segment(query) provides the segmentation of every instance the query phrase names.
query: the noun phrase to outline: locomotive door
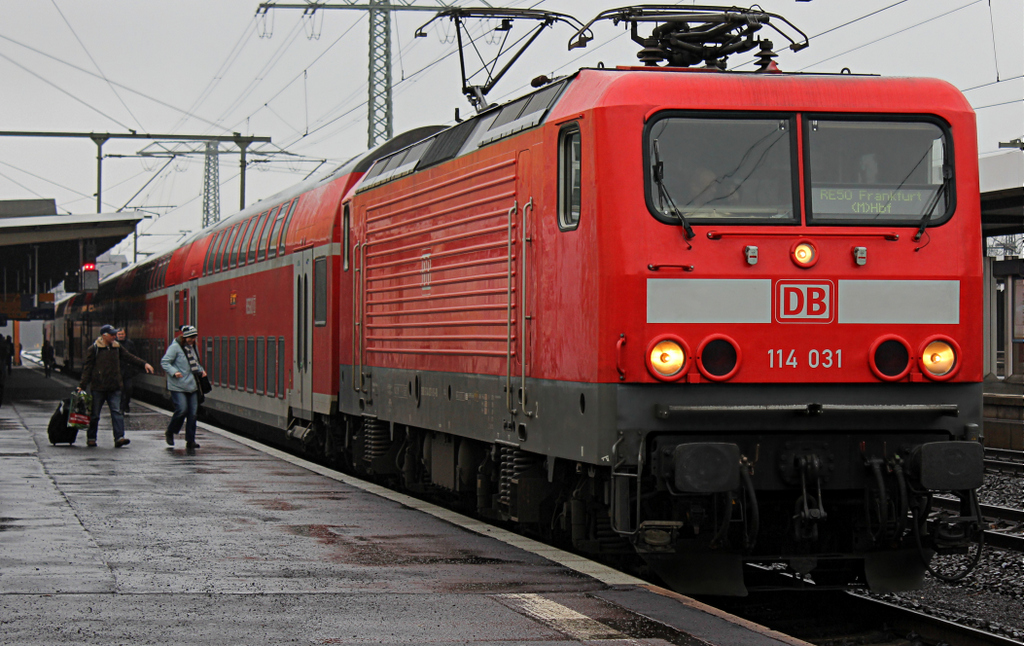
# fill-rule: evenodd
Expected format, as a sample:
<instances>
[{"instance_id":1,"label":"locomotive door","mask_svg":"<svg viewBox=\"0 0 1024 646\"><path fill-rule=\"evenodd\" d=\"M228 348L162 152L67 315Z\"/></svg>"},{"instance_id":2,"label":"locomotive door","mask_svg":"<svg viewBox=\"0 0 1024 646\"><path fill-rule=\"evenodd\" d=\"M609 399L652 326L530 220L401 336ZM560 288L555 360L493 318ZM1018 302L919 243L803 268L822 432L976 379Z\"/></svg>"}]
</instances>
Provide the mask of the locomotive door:
<instances>
[{"instance_id":1,"label":"locomotive door","mask_svg":"<svg viewBox=\"0 0 1024 646\"><path fill-rule=\"evenodd\" d=\"M529 149L519 152L516 169L516 202L519 206L516 214L518 234L513 246L518 249L517 286L518 301L515 305L515 309L518 313L516 324L518 335L518 342L515 350L519 360L518 365L517 409L521 412L517 420L517 428L525 428L526 421L533 416L535 405L528 393L527 381L531 374L532 366L534 327L533 314L535 310L536 290L536 281L533 272L533 234L534 204L531 192L531 158Z\"/></svg>"},{"instance_id":2,"label":"locomotive door","mask_svg":"<svg viewBox=\"0 0 1024 646\"><path fill-rule=\"evenodd\" d=\"M292 388L290 402L295 416L311 420L313 407L312 358L311 354L313 323L312 319L313 249L307 248L293 254L293 276L294 286L293 309L293 324L294 334L293 345Z\"/></svg>"}]
</instances>

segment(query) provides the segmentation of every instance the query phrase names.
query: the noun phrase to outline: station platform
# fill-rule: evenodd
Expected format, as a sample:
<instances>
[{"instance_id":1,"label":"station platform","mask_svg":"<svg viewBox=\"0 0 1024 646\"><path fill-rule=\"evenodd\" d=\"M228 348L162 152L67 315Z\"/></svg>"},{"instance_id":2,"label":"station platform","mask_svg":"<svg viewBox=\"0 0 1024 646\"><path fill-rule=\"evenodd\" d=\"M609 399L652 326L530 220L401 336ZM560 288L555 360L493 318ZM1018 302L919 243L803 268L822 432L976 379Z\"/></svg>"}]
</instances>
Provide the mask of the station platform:
<instances>
[{"instance_id":1,"label":"station platform","mask_svg":"<svg viewBox=\"0 0 1024 646\"><path fill-rule=\"evenodd\" d=\"M0 412L0 641L4 644L520 644L606 643L754 646L803 643L603 566L478 521L271 449L208 425L200 425L197 451L164 444L168 413L135 401L125 427L132 444L115 450L106 408L100 426L98 447L86 448L84 430L75 445L49 445L45 428L59 398L67 396L75 383L58 374L47 380L39 369L25 366L11 373Z\"/></svg>"}]
</instances>

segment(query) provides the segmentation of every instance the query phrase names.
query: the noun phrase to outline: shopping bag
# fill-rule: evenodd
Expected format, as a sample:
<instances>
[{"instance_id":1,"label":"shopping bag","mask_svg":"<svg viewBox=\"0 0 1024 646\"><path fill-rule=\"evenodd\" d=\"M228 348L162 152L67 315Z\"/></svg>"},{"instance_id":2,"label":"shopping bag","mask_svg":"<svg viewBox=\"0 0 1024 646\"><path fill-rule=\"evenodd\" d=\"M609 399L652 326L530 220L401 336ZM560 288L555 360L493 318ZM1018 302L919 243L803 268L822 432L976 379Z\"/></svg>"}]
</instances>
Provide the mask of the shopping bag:
<instances>
[{"instance_id":1,"label":"shopping bag","mask_svg":"<svg viewBox=\"0 0 1024 646\"><path fill-rule=\"evenodd\" d=\"M92 402L92 396L88 393L84 391L76 391L71 395L68 419L68 426L76 428L88 428Z\"/></svg>"}]
</instances>

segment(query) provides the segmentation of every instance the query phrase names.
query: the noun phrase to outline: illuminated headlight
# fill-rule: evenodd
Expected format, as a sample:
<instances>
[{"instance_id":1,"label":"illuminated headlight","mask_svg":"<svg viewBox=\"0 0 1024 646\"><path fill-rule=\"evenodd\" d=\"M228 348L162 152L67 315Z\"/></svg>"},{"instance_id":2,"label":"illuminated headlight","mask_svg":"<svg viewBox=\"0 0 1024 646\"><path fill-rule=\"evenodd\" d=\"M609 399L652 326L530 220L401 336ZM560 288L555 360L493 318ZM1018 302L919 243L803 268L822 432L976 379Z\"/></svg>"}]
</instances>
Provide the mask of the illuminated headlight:
<instances>
[{"instance_id":1,"label":"illuminated headlight","mask_svg":"<svg viewBox=\"0 0 1024 646\"><path fill-rule=\"evenodd\" d=\"M958 366L957 359L958 354L951 341L943 339L935 339L927 343L921 355L920 362L925 375L935 378L941 378L951 376Z\"/></svg>"},{"instance_id":2,"label":"illuminated headlight","mask_svg":"<svg viewBox=\"0 0 1024 646\"><path fill-rule=\"evenodd\" d=\"M817 251L814 245L808 241L801 241L794 245L791 250L791 256L795 264L802 268L808 268L814 265L818 259Z\"/></svg>"},{"instance_id":3,"label":"illuminated headlight","mask_svg":"<svg viewBox=\"0 0 1024 646\"><path fill-rule=\"evenodd\" d=\"M648 367L654 376L662 380L673 380L681 376L686 366L687 358L687 353L680 339L661 337L653 342L648 352Z\"/></svg>"}]
</instances>

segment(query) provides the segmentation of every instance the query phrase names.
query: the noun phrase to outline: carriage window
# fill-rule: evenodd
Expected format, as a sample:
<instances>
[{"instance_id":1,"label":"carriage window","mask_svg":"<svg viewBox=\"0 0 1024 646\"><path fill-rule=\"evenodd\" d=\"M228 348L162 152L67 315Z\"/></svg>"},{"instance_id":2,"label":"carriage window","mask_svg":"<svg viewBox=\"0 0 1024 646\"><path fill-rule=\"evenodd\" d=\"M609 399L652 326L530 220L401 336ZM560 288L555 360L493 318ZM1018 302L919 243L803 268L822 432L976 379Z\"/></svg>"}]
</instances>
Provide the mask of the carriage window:
<instances>
[{"instance_id":1,"label":"carriage window","mask_svg":"<svg viewBox=\"0 0 1024 646\"><path fill-rule=\"evenodd\" d=\"M241 247L239 248L238 266L244 266L247 262L247 254L251 249L254 260L255 254L255 250L252 246L252 240L258 224L260 216L253 216L247 222L245 233L243 234Z\"/></svg>"},{"instance_id":2,"label":"carriage window","mask_svg":"<svg viewBox=\"0 0 1024 646\"><path fill-rule=\"evenodd\" d=\"M286 242L288 230L298 202L298 199L294 199L291 203L288 210L288 213L278 237L278 255L284 255L286 247ZM282 206L282 212L284 210Z\"/></svg>"},{"instance_id":3,"label":"carriage window","mask_svg":"<svg viewBox=\"0 0 1024 646\"><path fill-rule=\"evenodd\" d=\"M254 337L248 337L246 341L246 376L245 389L249 392L254 392L255 388L255 353L256 341Z\"/></svg>"},{"instance_id":4,"label":"carriage window","mask_svg":"<svg viewBox=\"0 0 1024 646\"><path fill-rule=\"evenodd\" d=\"M265 378L265 337L257 337L256 342L256 394L264 394Z\"/></svg>"},{"instance_id":5,"label":"carriage window","mask_svg":"<svg viewBox=\"0 0 1024 646\"><path fill-rule=\"evenodd\" d=\"M791 117L760 118L735 118L688 116L662 117L649 127L645 152L648 208L660 221L678 224L683 217L688 223L711 222L717 224L761 222L775 224L791 224L796 222L796 185L792 154L795 149L793 121Z\"/></svg>"},{"instance_id":6,"label":"carriage window","mask_svg":"<svg viewBox=\"0 0 1024 646\"><path fill-rule=\"evenodd\" d=\"M278 210L275 218L273 222L273 226L269 236L267 252L267 258L273 258L277 256L278 252L278 240L280 236L280 232L286 215L287 204L281 206Z\"/></svg>"},{"instance_id":7,"label":"carriage window","mask_svg":"<svg viewBox=\"0 0 1024 646\"><path fill-rule=\"evenodd\" d=\"M817 119L808 118L806 133L808 156L808 186L809 222L823 223L876 224L896 223L915 224L925 218L932 223L948 218L952 206L951 157L943 130L935 123L930 122Z\"/></svg>"},{"instance_id":8,"label":"carriage window","mask_svg":"<svg viewBox=\"0 0 1024 646\"><path fill-rule=\"evenodd\" d=\"M277 377L277 347L276 338L271 337L267 339L266 358L267 363L266 368L266 394L272 397L277 395L277 385L276 381Z\"/></svg>"},{"instance_id":9,"label":"carriage window","mask_svg":"<svg viewBox=\"0 0 1024 646\"><path fill-rule=\"evenodd\" d=\"M220 366L218 376L218 383L222 386L228 386L229 360L229 353L228 349L229 341L228 337L221 337L220 354Z\"/></svg>"},{"instance_id":10,"label":"carriage window","mask_svg":"<svg viewBox=\"0 0 1024 646\"><path fill-rule=\"evenodd\" d=\"M579 223L581 207L581 135L578 125L563 130L560 134L559 159L559 225L562 230L568 230L577 228Z\"/></svg>"},{"instance_id":11,"label":"carriage window","mask_svg":"<svg viewBox=\"0 0 1024 646\"><path fill-rule=\"evenodd\" d=\"M237 341L236 337L230 337L229 356L228 385L233 388L236 386L236 373Z\"/></svg>"},{"instance_id":12,"label":"carriage window","mask_svg":"<svg viewBox=\"0 0 1024 646\"><path fill-rule=\"evenodd\" d=\"M229 251L231 245L234 237L237 232L237 224L226 231L221 245L218 251L218 259L216 263L215 271L220 272L228 269Z\"/></svg>"},{"instance_id":13,"label":"carriage window","mask_svg":"<svg viewBox=\"0 0 1024 646\"><path fill-rule=\"evenodd\" d=\"M272 212L266 212L259 216L259 220L254 220L255 224L248 248L248 263L252 263L256 261L257 257L257 250L262 231L264 227L267 217Z\"/></svg>"},{"instance_id":14,"label":"carriage window","mask_svg":"<svg viewBox=\"0 0 1024 646\"><path fill-rule=\"evenodd\" d=\"M286 350L284 337L278 337L278 354L277 365L278 369L277 384L277 396L283 399L286 393L285 368L285 356Z\"/></svg>"},{"instance_id":15,"label":"carriage window","mask_svg":"<svg viewBox=\"0 0 1024 646\"><path fill-rule=\"evenodd\" d=\"M327 322L327 276L326 257L319 257L314 260L314 292L313 296L314 300L313 307L314 325L319 326L324 326Z\"/></svg>"},{"instance_id":16,"label":"carriage window","mask_svg":"<svg viewBox=\"0 0 1024 646\"><path fill-rule=\"evenodd\" d=\"M236 378L237 378L236 385L238 390L245 390L246 386L246 378L247 374L246 363L247 356L246 351L246 341L245 337L238 337L237 343L238 345L237 353Z\"/></svg>"},{"instance_id":17,"label":"carriage window","mask_svg":"<svg viewBox=\"0 0 1024 646\"><path fill-rule=\"evenodd\" d=\"M261 231L258 242L258 256L257 260L261 261L266 258L267 250L267 241L270 236L270 232L275 221L275 214L278 212L279 208L274 208L269 211L269 216L266 221L266 225L261 227Z\"/></svg>"},{"instance_id":18,"label":"carriage window","mask_svg":"<svg viewBox=\"0 0 1024 646\"><path fill-rule=\"evenodd\" d=\"M202 275L207 275L210 273L211 261L213 257L213 252L217 238L217 234L211 234L208 238L208 245L203 267Z\"/></svg>"}]
</instances>

